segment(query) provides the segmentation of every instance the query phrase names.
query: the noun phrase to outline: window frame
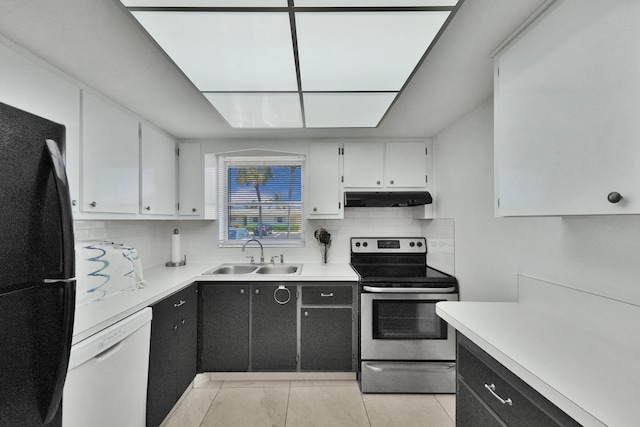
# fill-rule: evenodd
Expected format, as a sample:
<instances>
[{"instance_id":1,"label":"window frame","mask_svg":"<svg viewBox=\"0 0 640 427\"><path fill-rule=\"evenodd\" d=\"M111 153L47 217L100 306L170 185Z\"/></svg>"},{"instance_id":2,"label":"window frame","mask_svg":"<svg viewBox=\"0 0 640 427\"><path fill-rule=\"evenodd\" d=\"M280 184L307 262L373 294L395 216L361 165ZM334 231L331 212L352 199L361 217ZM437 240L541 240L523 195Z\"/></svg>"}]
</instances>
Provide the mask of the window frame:
<instances>
[{"instance_id":1,"label":"window frame","mask_svg":"<svg viewBox=\"0 0 640 427\"><path fill-rule=\"evenodd\" d=\"M306 159L304 155L289 154L277 155L242 155L226 153L218 155L218 193L219 247L241 247L250 239L255 239L260 241L264 247L296 248L305 246L305 219L304 215L305 191L304 184ZM300 200L283 202L261 201L259 205L263 207L286 206L296 207L299 212L295 214L300 217L300 238L291 239L287 238L281 239L258 237L249 232L248 239L229 239L228 232L230 225L229 172L230 168L247 167L284 167L300 166ZM253 216L248 216L249 223L254 224Z\"/></svg>"}]
</instances>

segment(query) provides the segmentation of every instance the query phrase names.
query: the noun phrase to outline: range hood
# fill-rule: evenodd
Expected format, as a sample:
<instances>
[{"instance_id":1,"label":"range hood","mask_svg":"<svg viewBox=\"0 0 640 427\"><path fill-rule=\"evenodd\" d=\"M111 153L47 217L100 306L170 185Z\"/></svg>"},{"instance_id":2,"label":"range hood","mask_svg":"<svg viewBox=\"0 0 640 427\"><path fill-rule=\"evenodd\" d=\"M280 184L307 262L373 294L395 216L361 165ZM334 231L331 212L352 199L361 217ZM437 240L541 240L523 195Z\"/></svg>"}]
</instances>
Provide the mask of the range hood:
<instances>
[{"instance_id":1,"label":"range hood","mask_svg":"<svg viewBox=\"0 0 640 427\"><path fill-rule=\"evenodd\" d=\"M432 203L432 197L428 191L403 191L397 192L393 191L375 192L350 192L345 192L345 207L400 207L424 205Z\"/></svg>"}]
</instances>

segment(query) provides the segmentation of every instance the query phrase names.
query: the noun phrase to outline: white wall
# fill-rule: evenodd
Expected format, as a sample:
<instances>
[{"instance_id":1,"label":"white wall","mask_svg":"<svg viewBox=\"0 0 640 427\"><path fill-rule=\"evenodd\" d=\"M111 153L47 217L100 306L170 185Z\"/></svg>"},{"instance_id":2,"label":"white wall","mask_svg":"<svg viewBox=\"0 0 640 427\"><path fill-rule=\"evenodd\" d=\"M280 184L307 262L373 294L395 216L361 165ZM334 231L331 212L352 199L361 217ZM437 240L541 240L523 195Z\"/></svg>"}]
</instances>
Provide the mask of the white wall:
<instances>
[{"instance_id":1,"label":"white wall","mask_svg":"<svg viewBox=\"0 0 640 427\"><path fill-rule=\"evenodd\" d=\"M517 274L525 274L630 302L640 303L640 216L542 217L495 218L493 208L493 102L482 105L447 128L435 138L436 209L437 217L455 218L455 271L461 287L461 299L480 301L514 301L517 297Z\"/></svg>"}]
</instances>

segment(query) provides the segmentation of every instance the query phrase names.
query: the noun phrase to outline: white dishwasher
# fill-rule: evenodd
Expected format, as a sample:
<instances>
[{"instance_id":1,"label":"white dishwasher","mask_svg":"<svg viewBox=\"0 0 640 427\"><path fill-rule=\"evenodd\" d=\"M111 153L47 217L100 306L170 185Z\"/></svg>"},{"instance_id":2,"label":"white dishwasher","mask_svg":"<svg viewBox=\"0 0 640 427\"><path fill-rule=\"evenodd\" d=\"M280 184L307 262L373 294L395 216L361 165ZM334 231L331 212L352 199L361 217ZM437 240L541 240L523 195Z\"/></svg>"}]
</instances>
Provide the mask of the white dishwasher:
<instances>
[{"instance_id":1,"label":"white dishwasher","mask_svg":"<svg viewBox=\"0 0 640 427\"><path fill-rule=\"evenodd\" d=\"M145 425L150 336L152 313L151 308L145 308L72 346L67 378L63 396L63 427L114 427L141 427Z\"/></svg>"}]
</instances>

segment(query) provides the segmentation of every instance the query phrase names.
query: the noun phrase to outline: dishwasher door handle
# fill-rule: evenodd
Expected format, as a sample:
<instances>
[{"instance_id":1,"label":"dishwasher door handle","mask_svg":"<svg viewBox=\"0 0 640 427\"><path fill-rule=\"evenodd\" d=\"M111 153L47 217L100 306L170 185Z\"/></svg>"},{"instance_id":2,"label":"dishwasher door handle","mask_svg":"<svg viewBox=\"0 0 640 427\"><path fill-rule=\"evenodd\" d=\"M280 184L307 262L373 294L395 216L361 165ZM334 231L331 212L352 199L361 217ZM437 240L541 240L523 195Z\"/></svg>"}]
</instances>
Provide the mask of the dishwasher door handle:
<instances>
[{"instance_id":1,"label":"dishwasher door handle","mask_svg":"<svg viewBox=\"0 0 640 427\"><path fill-rule=\"evenodd\" d=\"M108 358L113 354L118 352L121 348L124 340L106 349L93 358L99 360L97 361L102 361Z\"/></svg>"}]
</instances>

